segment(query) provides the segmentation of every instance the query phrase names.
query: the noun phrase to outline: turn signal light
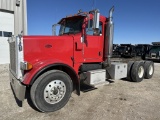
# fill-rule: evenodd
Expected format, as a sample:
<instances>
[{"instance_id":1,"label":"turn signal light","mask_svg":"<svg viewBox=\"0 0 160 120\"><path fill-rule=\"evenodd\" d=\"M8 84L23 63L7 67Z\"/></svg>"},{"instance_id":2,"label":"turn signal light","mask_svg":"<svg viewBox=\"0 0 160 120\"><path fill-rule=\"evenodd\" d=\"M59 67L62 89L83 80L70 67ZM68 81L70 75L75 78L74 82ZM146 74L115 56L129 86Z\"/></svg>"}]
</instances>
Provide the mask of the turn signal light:
<instances>
[{"instance_id":1,"label":"turn signal light","mask_svg":"<svg viewBox=\"0 0 160 120\"><path fill-rule=\"evenodd\" d=\"M32 64L31 64L27 62L21 62L20 65L21 70L29 70L33 68Z\"/></svg>"}]
</instances>

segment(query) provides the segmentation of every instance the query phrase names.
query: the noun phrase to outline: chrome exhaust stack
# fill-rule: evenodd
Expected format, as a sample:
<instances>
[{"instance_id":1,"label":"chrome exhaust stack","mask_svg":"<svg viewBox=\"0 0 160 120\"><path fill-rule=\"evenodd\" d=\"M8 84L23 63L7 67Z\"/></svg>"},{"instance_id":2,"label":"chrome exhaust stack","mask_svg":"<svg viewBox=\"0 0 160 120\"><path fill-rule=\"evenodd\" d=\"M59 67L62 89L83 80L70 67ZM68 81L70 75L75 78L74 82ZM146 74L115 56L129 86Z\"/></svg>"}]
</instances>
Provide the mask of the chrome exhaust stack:
<instances>
[{"instance_id":1,"label":"chrome exhaust stack","mask_svg":"<svg viewBox=\"0 0 160 120\"><path fill-rule=\"evenodd\" d=\"M111 60L113 49L113 42L114 28L114 24L112 19L113 19L112 15L114 10L114 6L110 9L109 14L109 19L108 17L109 20L107 24L106 25L106 34L105 38L104 51L104 63L103 64L104 68L110 66L111 66Z\"/></svg>"}]
</instances>

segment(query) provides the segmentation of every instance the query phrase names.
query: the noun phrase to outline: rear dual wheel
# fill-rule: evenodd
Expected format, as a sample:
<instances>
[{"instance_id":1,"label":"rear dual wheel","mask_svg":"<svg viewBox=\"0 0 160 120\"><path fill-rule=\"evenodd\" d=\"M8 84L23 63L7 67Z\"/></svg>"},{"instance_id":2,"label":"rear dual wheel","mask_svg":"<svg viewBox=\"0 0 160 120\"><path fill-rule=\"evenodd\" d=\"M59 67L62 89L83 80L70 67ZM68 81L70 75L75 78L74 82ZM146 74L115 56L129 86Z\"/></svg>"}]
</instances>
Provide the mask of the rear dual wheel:
<instances>
[{"instance_id":1,"label":"rear dual wheel","mask_svg":"<svg viewBox=\"0 0 160 120\"><path fill-rule=\"evenodd\" d=\"M153 61L145 61L144 65L145 69L145 74L144 78L147 79L148 79L152 78L154 71L154 65Z\"/></svg>"},{"instance_id":2,"label":"rear dual wheel","mask_svg":"<svg viewBox=\"0 0 160 120\"><path fill-rule=\"evenodd\" d=\"M141 61L138 61L134 62L134 63L131 70L131 80L134 82L141 82L144 78L144 74L145 72L144 67L144 63Z\"/></svg>"},{"instance_id":3,"label":"rear dual wheel","mask_svg":"<svg viewBox=\"0 0 160 120\"><path fill-rule=\"evenodd\" d=\"M140 61L134 61L136 62L131 61L129 63L128 61L127 76L127 80L129 80L135 82L141 82L145 77L145 79L149 79L152 78L154 71L154 63L151 61L144 61L146 62Z\"/></svg>"},{"instance_id":4,"label":"rear dual wheel","mask_svg":"<svg viewBox=\"0 0 160 120\"><path fill-rule=\"evenodd\" d=\"M128 62L127 71L127 80L131 81L131 70L132 66L134 63L134 61L130 61Z\"/></svg>"}]
</instances>

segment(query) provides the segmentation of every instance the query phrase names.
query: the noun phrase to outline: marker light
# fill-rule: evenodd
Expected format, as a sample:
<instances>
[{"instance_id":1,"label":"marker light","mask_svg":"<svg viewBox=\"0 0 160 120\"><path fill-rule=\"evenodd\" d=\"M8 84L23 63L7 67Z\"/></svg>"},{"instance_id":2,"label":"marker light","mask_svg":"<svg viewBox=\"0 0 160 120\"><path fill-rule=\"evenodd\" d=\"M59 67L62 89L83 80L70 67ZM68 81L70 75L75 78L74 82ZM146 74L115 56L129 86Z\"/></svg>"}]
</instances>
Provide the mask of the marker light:
<instances>
[{"instance_id":1,"label":"marker light","mask_svg":"<svg viewBox=\"0 0 160 120\"><path fill-rule=\"evenodd\" d=\"M20 65L21 70L29 70L33 68L32 64L31 64L28 62L21 62Z\"/></svg>"}]
</instances>

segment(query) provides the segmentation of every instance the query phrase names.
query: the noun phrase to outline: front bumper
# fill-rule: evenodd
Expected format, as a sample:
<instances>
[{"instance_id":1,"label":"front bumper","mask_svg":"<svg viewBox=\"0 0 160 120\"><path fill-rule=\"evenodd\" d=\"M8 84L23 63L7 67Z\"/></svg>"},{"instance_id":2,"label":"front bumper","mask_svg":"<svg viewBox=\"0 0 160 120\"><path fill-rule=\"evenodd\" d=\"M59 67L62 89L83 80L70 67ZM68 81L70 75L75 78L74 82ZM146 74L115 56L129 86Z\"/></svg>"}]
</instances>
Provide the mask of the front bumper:
<instances>
[{"instance_id":1,"label":"front bumper","mask_svg":"<svg viewBox=\"0 0 160 120\"><path fill-rule=\"evenodd\" d=\"M157 58L145 57L146 60L151 60L156 61L160 61L160 57Z\"/></svg>"},{"instance_id":2,"label":"front bumper","mask_svg":"<svg viewBox=\"0 0 160 120\"><path fill-rule=\"evenodd\" d=\"M23 101L25 98L26 86L22 85L20 81L15 77L12 75L11 70L9 73L10 78L10 82L14 93L17 99L21 101Z\"/></svg>"}]
</instances>

